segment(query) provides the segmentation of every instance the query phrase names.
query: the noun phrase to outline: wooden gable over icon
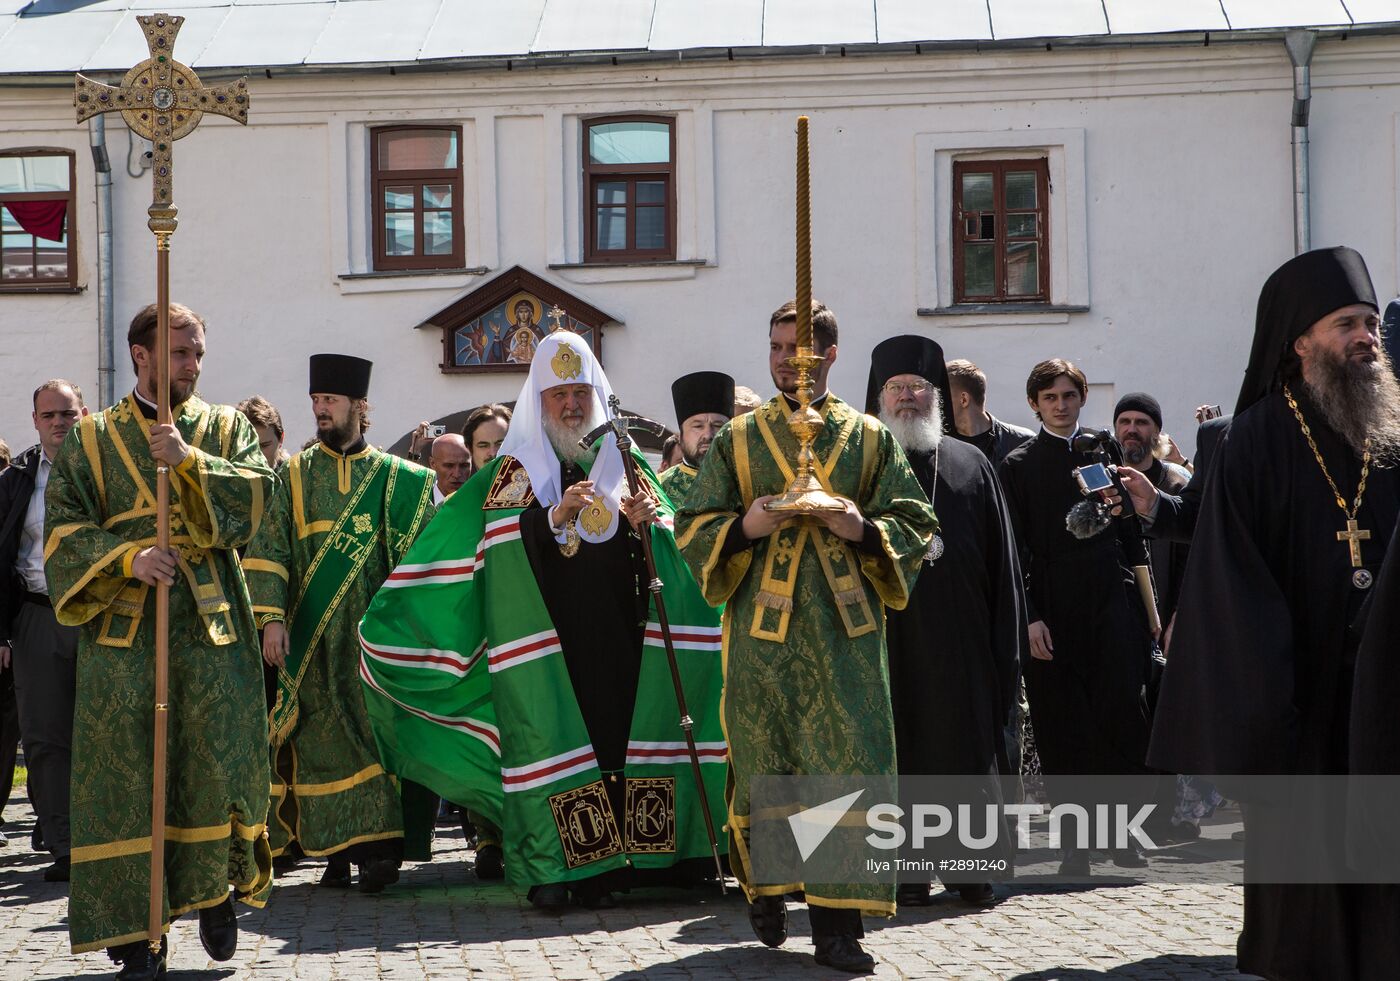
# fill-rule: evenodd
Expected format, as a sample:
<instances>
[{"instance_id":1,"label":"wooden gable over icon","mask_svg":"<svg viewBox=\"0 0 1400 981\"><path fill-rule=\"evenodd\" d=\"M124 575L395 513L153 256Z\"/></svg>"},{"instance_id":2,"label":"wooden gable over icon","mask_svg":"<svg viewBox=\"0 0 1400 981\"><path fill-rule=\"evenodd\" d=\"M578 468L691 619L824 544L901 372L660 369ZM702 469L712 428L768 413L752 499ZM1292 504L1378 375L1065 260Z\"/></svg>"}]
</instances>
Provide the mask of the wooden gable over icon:
<instances>
[{"instance_id":1,"label":"wooden gable over icon","mask_svg":"<svg viewBox=\"0 0 1400 981\"><path fill-rule=\"evenodd\" d=\"M573 295L517 265L465 295L418 325L442 330L443 356L440 366L443 373L527 372L537 344L557 326L551 311L561 310L557 325L581 335L590 345L601 362L603 328L620 321Z\"/></svg>"}]
</instances>

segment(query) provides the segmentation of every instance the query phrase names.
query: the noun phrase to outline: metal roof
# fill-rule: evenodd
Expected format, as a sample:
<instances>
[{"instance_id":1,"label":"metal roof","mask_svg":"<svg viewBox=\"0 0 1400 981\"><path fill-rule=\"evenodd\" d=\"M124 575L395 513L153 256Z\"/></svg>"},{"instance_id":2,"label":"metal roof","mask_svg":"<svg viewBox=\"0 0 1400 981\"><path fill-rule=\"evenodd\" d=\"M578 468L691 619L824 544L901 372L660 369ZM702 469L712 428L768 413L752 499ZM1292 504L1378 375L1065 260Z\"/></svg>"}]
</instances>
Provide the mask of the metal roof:
<instances>
[{"instance_id":1,"label":"metal roof","mask_svg":"<svg viewBox=\"0 0 1400 981\"><path fill-rule=\"evenodd\" d=\"M1239 36L1303 26L1332 30L1400 30L1400 0L685 0L175 0L0 0L0 77L123 70L147 56L135 16L157 10L186 16L175 56L196 69L322 70L358 66L466 67L478 63L669 59L717 53L726 55L804 53L840 46L858 50L905 49L911 45L1001 47L1029 42L1120 43L1126 39L1183 40L1206 33Z\"/></svg>"}]
</instances>

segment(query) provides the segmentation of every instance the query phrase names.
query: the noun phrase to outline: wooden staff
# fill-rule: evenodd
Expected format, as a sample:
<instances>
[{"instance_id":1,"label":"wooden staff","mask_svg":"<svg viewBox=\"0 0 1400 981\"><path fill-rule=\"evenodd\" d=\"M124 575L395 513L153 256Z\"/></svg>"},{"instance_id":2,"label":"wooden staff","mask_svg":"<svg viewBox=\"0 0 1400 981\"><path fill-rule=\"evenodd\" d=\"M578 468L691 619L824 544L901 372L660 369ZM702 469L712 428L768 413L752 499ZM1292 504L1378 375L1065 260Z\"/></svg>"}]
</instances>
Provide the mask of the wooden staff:
<instances>
[{"instance_id":1,"label":"wooden staff","mask_svg":"<svg viewBox=\"0 0 1400 981\"><path fill-rule=\"evenodd\" d=\"M156 237L157 279L156 372L157 424L171 426L169 308L169 244L177 226L177 210L173 203L173 143L194 130L206 112L214 112L246 125L249 100L245 78L220 86L205 88L190 68L172 59L175 38L185 18L157 12L137 19L147 40L149 57L127 72L119 86L109 86L78 74L75 79L74 103L80 123L100 113L119 111L132 132L151 142L153 197L148 212L148 226ZM164 857L168 759L169 677L169 586L156 584L150 887L147 939L154 955L160 950L165 923ZM156 547L163 551L170 549L170 478L168 465L159 462L156 468L157 524Z\"/></svg>"}]
</instances>

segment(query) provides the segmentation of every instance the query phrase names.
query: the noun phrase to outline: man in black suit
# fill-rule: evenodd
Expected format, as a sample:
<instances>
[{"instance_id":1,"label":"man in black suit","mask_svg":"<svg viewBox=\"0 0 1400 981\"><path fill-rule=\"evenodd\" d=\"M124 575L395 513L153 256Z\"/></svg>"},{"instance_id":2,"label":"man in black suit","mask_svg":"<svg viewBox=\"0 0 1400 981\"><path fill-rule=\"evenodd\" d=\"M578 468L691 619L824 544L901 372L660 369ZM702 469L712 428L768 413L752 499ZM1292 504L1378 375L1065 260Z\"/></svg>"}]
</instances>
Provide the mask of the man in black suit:
<instances>
[{"instance_id":1,"label":"man in black suit","mask_svg":"<svg viewBox=\"0 0 1400 981\"><path fill-rule=\"evenodd\" d=\"M69 431L86 412L78 386L63 380L50 380L35 390L33 420L41 441L17 457L9 469L0 474L0 664L11 668L33 803L44 844L56 859L43 875L47 881L68 881L70 860L69 789L78 628L59 625L53 611L44 570L44 495L52 462Z\"/></svg>"}]
</instances>

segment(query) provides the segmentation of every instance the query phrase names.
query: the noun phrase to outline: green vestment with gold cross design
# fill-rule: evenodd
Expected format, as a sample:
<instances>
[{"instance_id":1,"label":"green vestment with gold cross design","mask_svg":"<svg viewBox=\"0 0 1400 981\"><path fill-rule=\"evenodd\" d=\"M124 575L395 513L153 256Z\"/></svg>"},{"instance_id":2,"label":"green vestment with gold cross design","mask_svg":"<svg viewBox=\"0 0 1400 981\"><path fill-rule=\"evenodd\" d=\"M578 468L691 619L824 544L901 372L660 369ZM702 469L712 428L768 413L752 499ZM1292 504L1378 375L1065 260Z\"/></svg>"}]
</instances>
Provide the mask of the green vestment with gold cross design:
<instances>
[{"instance_id":1,"label":"green vestment with gold cross design","mask_svg":"<svg viewBox=\"0 0 1400 981\"><path fill-rule=\"evenodd\" d=\"M130 394L113 407L79 420L56 457L46 495L45 569L57 620L80 627L71 780L72 873L68 927L73 952L99 950L145 937L150 883L155 624L155 589L131 576L134 555L156 542L156 465L148 449L150 423ZM166 919L226 901L231 884L247 904L263 906L271 883L271 857L265 832L267 771L260 651L247 591L235 551L253 536L274 485L250 423L237 411L192 397L173 409L174 423L192 452L171 474L171 545L180 555L169 607L169 693L165 880Z\"/></svg>"},{"instance_id":2,"label":"green vestment with gold cross design","mask_svg":"<svg viewBox=\"0 0 1400 981\"><path fill-rule=\"evenodd\" d=\"M814 522L792 521L748 548L725 548L730 530L757 497L781 494L790 482L798 445L787 424L790 409L781 396L734 420L716 435L675 520L677 541L709 604L723 605L724 722L731 763L728 818L731 864L750 898L805 889L808 904L893 915L895 883L753 883L749 858L750 780L757 775L896 775L896 763L883 608L903 609L936 525L932 509L896 440L878 421L829 394L818 408L824 424L814 439L818 478L827 491L853 500L879 537L858 547L842 540Z\"/></svg>"},{"instance_id":3,"label":"green vestment with gold cross design","mask_svg":"<svg viewBox=\"0 0 1400 981\"><path fill-rule=\"evenodd\" d=\"M286 621L291 645L270 720L273 768L269 830L274 855L279 855L295 840L308 855L328 855L355 845L404 837L400 788L384 770L365 708L359 673L358 624L373 597L432 513L433 472L369 446L342 455L319 443L293 457L279 471L279 485L262 528L250 546L243 563L259 628L274 620Z\"/></svg>"}]
</instances>

